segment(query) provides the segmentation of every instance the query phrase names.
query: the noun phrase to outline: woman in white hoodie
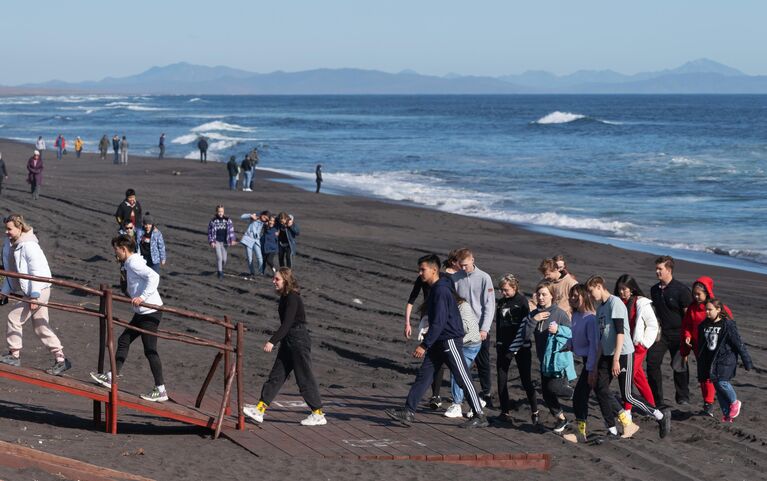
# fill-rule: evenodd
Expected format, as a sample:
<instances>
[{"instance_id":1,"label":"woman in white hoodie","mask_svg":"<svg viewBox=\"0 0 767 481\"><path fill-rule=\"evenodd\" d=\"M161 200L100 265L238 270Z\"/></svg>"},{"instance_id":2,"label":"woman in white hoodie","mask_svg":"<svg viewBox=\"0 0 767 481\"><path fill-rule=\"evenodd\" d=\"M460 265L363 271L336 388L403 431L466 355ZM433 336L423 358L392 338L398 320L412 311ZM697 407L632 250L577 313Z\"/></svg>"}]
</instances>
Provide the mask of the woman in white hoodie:
<instances>
[{"instance_id":1,"label":"woman in white hoodie","mask_svg":"<svg viewBox=\"0 0 767 481\"><path fill-rule=\"evenodd\" d=\"M644 296L635 279L628 274L624 274L617 279L613 293L620 298L626 306L628 311L631 336L635 347L633 362L633 384L645 400L651 404L656 404L643 367L644 360L648 350L656 341L659 336L660 328L650 299ZM631 404L626 402L624 408L630 413Z\"/></svg>"},{"instance_id":2,"label":"woman in white hoodie","mask_svg":"<svg viewBox=\"0 0 767 481\"><path fill-rule=\"evenodd\" d=\"M54 356L54 365L45 371L50 374L58 375L71 368L71 362L64 357L62 344L50 326L47 304L50 298L51 284L49 283L10 277L6 277L2 287L2 298L5 303L8 295L12 293L22 295L25 300L15 303L8 315L7 332L8 354L0 358L0 362L14 366L21 366L20 353L22 346L22 331L24 323L31 318L34 325L34 332ZM7 271L47 278L51 278L51 272L46 258L31 227L20 214L12 214L4 219L6 238L2 251L3 264Z\"/></svg>"}]
</instances>

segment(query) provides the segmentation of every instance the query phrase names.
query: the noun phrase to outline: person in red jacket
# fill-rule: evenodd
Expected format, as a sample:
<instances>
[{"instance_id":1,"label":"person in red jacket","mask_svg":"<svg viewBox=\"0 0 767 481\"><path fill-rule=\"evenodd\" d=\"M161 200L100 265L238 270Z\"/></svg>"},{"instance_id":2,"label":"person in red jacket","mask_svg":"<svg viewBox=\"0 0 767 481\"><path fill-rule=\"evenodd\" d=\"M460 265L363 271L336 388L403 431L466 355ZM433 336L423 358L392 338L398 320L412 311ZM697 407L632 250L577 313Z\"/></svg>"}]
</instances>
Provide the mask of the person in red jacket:
<instances>
[{"instance_id":1,"label":"person in red jacket","mask_svg":"<svg viewBox=\"0 0 767 481\"><path fill-rule=\"evenodd\" d=\"M706 318L706 302L715 297L713 289L714 283L712 278L705 276L701 276L693 283L692 290L693 302L688 308L682 322L682 330L680 352L686 362L691 350L696 356L699 351L698 340L698 327ZM713 416L714 403L716 392L710 378L700 382L701 393L704 401L702 414ZM732 312L725 304L724 308L729 318L732 318Z\"/></svg>"}]
</instances>

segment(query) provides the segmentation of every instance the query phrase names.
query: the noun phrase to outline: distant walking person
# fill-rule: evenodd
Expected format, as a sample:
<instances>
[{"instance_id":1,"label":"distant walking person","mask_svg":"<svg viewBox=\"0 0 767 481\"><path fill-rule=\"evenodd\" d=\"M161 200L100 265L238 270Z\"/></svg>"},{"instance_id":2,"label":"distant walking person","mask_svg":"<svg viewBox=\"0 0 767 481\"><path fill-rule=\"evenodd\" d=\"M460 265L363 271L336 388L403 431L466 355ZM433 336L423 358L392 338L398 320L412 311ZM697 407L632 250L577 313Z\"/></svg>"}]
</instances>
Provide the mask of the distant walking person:
<instances>
[{"instance_id":1,"label":"distant walking person","mask_svg":"<svg viewBox=\"0 0 767 481\"><path fill-rule=\"evenodd\" d=\"M440 277L440 260L435 254L422 256L418 261L419 273L423 281L431 286L427 310L429 328L425 337L412 354L417 359L423 359L414 383L410 388L404 408L385 410L386 414L393 419L408 426L414 421L416 409L421 399L432 384L435 373L443 364L447 364L456 381L467 397L473 413L472 418L461 426L468 428L483 427L488 426L488 421L482 410L479 397L472 383L468 367L462 357L464 329L450 279Z\"/></svg>"},{"instance_id":2,"label":"distant walking person","mask_svg":"<svg viewBox=\"0 0 767 481\"><path fill-rule=\"evenodd\" d=\"M99 146L100 160L105 160L108 152L109 145L109 141L105 133L100 140L99 142Z\"/></svg>"},{"instance_id":3,"label":"distant walking person","mask_svg":"<svg viewBox=\"0 0 767 481\"><path fill-rule=\"evenodd\" d=\"M248 187L252 191L254 188L255 180L256 168L259 162L259 157L258 153L257 148L254 147L247 156L250 157L250 162L252 166L252 172L249 186Z\"/></svg>"},{"instance_id":4,"label":"distant walking person","mask_svg":"<svg viewBox=\"0 0 767 481\"><path fill-rule=\"evenodd\" d=\"M162 133L159 139L159 159L163 159L165 154L165 140L166 134Z\"/></svg>"},{"instance_id":5,"label":"distant walking person","mask_svg":"<svg viewBox=\"0 0 767 481\"><path fill-rule=\"evenodd\" d=\"M78 158L80 158L82 153L84 143L83 143L82 139L78 136L75 140L74 145L77 159Z\"/></svg>"},{"instance_id":6,"label":"distant walking person","mask_svg":"<svg viewBox=\"0 0 767 481\"><path fill-rule=\"evenodd\" d=\"M129 144L127 140L126 136L123 136L120 142L120 163L124 165L128 165L128 152Z\"/></svg>"},{"instance_id":7,"label":"distant walking person","mask_svg":"<svg viewBox=\"0 0 767 481\"><path fill-rule=\"evenodd\" d=\"M30 185L33 200L37 200L39 197L39 191L43 181L43 174L44 166L39 151L35 150L33 156L28 160L27 169L28 172L27 181Z\"/></svg>"},{"instance_id":8,"label":"distant walking person","mask_svg":"<svg viewBox=\"0 0 767 481\"><path fill-rule=\"evenodd\" d=\"M119 162L120 140L119 136L115 134L112 138L112 145L114 153L114 164L118 164Z\"/></svg>"},{"instance_id":9,"label":"distant walking person","mask_svg":"<svg viewBox=\"0 0 767 481\"><path fill-rule=\"evenodd\" d=\"M316 183L316 193L320 193L321 185L323 181L322 172L322 166L321 164L317 164L315 171Z\"/></svg>"},{"instance_id":10,"label":"distant walking person","mask_svg":"<svg viewBox=\"0 0 767 481\"><path fill-rule=\"evenodd\" d=\"M149 363L154 380L154 388L150 393L141 395L142 399L154 402L168 401L168 397L164 382L161 362L157 349L157 337L153 333L157 333L163 312L141 305L145 303L161 307L163 303L158 291L160 277L156 272L147 266L141 255L135 252L136 246L132 238L124 235L120 235L112 239L112 245L116 258L123 263L127 280L127 289L134 312L130 325L150 333L141 333L132 329L126 328L118 339L116 356L116 375L119 375L123 365L127 358L130 346L134 340L140 336L144 349L144 353ZM102 373L90 372L92 379L105 387L111 387L112 377L112 372Z\"/></svg>"},{"instance_id":11,"label":"distant walking person","mask_svg":"<svg viewBox=\"0 0 767 481\"><path fill-rule=\"evenodd\" d=\"M135 189L130 188L125 191L125 197L124 201L120 203L115 213L115 219L118 225L118 228L122 228L126 222L131 222L134 226L138 226L142 225L142 209L141 204L137 201Z\"/></svg>"},{"instance_id":12,"label":"distant walking person","mask_svg":"<svg viewBox=\"0 0 767 481\"><path fill-rule=\"evenodd\" d=\"M62 134L59 134L55 142L54 146L56 147L57 151L57 160L61 160L63 155L66 151L66 140Z\"/></svg>"},{"instance_id":13,"label":"distant walking person","mask_svg":"<svg viewBox=\"0 0 767 481\"><path fill-rule=\"evenodd\" d=\"M160 230L156 226L152 216L148 212L142 218L143 228L135 232L138 239L138 251L145 260L147 265L159 274L161 265L165 265L167 259L165 245L163 236Z\"/></svg>"},{"instance_id":14,"label":"distant walking person","mask_svg":"<svg viewBox=\"0 0 767 481\"><path fill-rule=\"evenodd\" d=\"M239 173L239 167L236 160L236 156L232 155L227 163L227 167L229 178L229 184L230 190L235 191L237 190L237 185Z\"/></svg>"},{"instance_id":15,"label":"distant walking person","mask_svg":"<svg viewBox=\"0 0 767 481\"><path fill-rule=\"evenodd\" d=\"M200 162L203 163L207 162L207 151L209 146L208 143L207 139L204 137L200 137L199 142L198 140L197 146L200 152Z\"/></svg>"},{"instance_id":16,"label":"distant walking person","mask_svg":"<svg viewBox=\"0 0 767 481\"><path fill-rule=\"evenodd\" d=\"M24 300L15 303L8 314L7 333L8 354L0 358L0 362L14 366L21 366L20 354L22 348L23 326L31 317L34 327L34 332L54 357L54 365L45 371L49 374L58 375L71 368L71 362L65 358L61 342L50 326L48 307L51 291L51 283L6 277L2 287L2 298L13 293L22 295ZM47 259L39 244L31 226L26 223L20 214L12 214L4 219L6 238L2 251L3 264L8 271L46 278L51 278L51 273Z\"/></svg>"},{"instance_id":17,"label":"distant walking person","mask_svg":"<svg viewBox=\"0 0 767 481\"><path fill-rule=\"evenodd\" d=\"M224 205L218 205L216 208L216 215L210 220L208 228L208 242L211 248L215 250L217 265L217 275L220 280L224 277L224 268L227 261L227 248L236 244L236 238L233 223L231 219L225 215Z\"/></svg>"},{"instance_id":18,"label":"distant walking person","mask_svg":"<svg viewBox=\"0 0 767 481\"><path fill-rule=\"evenodd\" d=\"M2 154L0 151L0 194L2 194L2 187L4 180L8 180L8 176L6 166L4 161L2 158Z\"/></svg>"},{"instance_id":19,"label":"distant walking person","mask_svg":"<svg viewBox=\"0 0 767 481\"><path fill-rule=\"evenodd\" d=\"M269 353L273 352L274 345L279 343L277 356L267 381L263 386L258 404L244 407L243 413L257 423L262 423L265 411L277 395L289 376L293 371L301 394L311 411L310 415L300 422L305 426L317 426L327 424L322 408L322 402L317 382L312 370L311 353L311 340L307 328L306 315L297 280L290 268L280 268L274 275L273 284L280 297L278 309L280 320L280 328L263 346L263 351Z\"/></svg>"},{"instance_id":20,"label":"distant walking person","mask_svg":"<svg viewBox=\"0 0 767 481\"><path fill-rule=\"evenodd\" d=\"M656 276L659 282L651 288L651 299L656 311L661 331L661 336L648 351L646 358L648 379L656 405L665 405L661 368L666 352L670 354L672 365L677 364L673 362L676 357L682 357L681 348L681 341L682 321L689 306L693 301L690 289L680 282L673 278L674 260L669 256L663 256L656 259ZM674 371L673 377L676 393L675 400L678 405L689 405L689 370L685 364L680 371Z\"/></svg>"},{"instance_id":21,"label":"distant walking person","mask_svg":"<svg viewBox=\"0 0 767 481\"><path fill-rule=\"evenodd\" d=\"M46 149L46 144L42 136L39 136L37 140L35 145L35 149L39 152L41 159L43 156L44 152Z\"/></svg>"}]
</instances>

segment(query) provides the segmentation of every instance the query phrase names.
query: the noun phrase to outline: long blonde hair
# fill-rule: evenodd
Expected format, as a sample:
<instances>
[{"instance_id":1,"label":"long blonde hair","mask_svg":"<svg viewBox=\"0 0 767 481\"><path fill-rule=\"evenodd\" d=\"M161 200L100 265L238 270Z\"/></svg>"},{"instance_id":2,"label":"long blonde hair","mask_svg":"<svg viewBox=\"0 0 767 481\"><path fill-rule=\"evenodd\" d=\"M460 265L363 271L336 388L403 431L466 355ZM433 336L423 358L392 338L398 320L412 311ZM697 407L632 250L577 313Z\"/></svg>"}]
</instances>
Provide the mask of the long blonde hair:
<instances>
[{"instance_id":1,"label":"long blonde hair","mask_svg":"<svg viewBox=\"0 0 767 481\"><path fill-rule=\"evenodd\" d=\"M21 214L13 213L9 215L4 219L4 224L13 223L15 227L20 228L24 232L28 232L32 230L32 226L27 223L26 222Z\"/></svg>"}]
</instances>

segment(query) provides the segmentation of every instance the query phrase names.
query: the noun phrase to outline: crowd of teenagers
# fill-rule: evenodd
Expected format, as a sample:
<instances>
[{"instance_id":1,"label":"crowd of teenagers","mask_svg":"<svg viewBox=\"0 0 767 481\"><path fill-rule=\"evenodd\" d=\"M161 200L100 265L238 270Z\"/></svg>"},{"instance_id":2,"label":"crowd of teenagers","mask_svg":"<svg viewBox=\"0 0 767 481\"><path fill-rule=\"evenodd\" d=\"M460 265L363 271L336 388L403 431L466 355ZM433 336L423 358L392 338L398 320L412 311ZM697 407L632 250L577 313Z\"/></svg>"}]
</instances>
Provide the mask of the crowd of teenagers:
<instances>
[{"instance_id":1,"label":"crowd of teenagers","mask_svg":"<svg viewBox=\"0 0 767 481\"><path fill-rule=\"evenodd\" d=\"M504 275L494 284L489 275L477 267L470 249L452 251L442 264L436 255L424 256L418 260L419 273L405 307L405 337L411 339L413 311L419 313L418 345L412 355L423 360L403 408L387 410L387 415L406 426L413 422L419 402L430 388L429 408L440 411L445 404L440 394L445 364L451 372L451 402L444 408L444 416L452 418L464 417L462 402L466 399L470 408L464 427L483 427L489 424L483 409L492 403L490 329L495 322L496 384L500 413L495 420L511 424L513 406L509 392L509 374L512 360L516 367L535 430L544 432L533 376L535 358L543 403L552 417L551 430L572 442L601 442L608 438L631 438L639 429L633 418L638 414L656 419L661 439L671 431L671 412L664 399L661 369L666 353L670 354L678 406L690 404L688 358L692 352L697 360L697 377L701 387L702 415L714 416L714 397L719 401L722 422L731 423L740 413L742 406L730 382L735 375L738 356L747 371L753 366L730 309L714 296L713 279L703 276L694 282L691 289L673 277L674 259L666 255L656 259L655 272L658 282L651 287L649 299L632 276L626 273L611 283L597 274L580 283L569 271L563 255L541 261L539 268L542 279L534 286L530 300L521 292L519 279L513 274ZM608 432L603 435L591 435L587 429L589 399L593 390ZM478 370L480 389L476 391L470 375L473 364ZM619 397L610 389L613 379L617 378ZM581 374L576 373L575 357L582 360ZM566 414L564 404L570 404L571 417ZM416 303L422 295L423 301L416 310Z\"/></svg>"}]
</instances>

